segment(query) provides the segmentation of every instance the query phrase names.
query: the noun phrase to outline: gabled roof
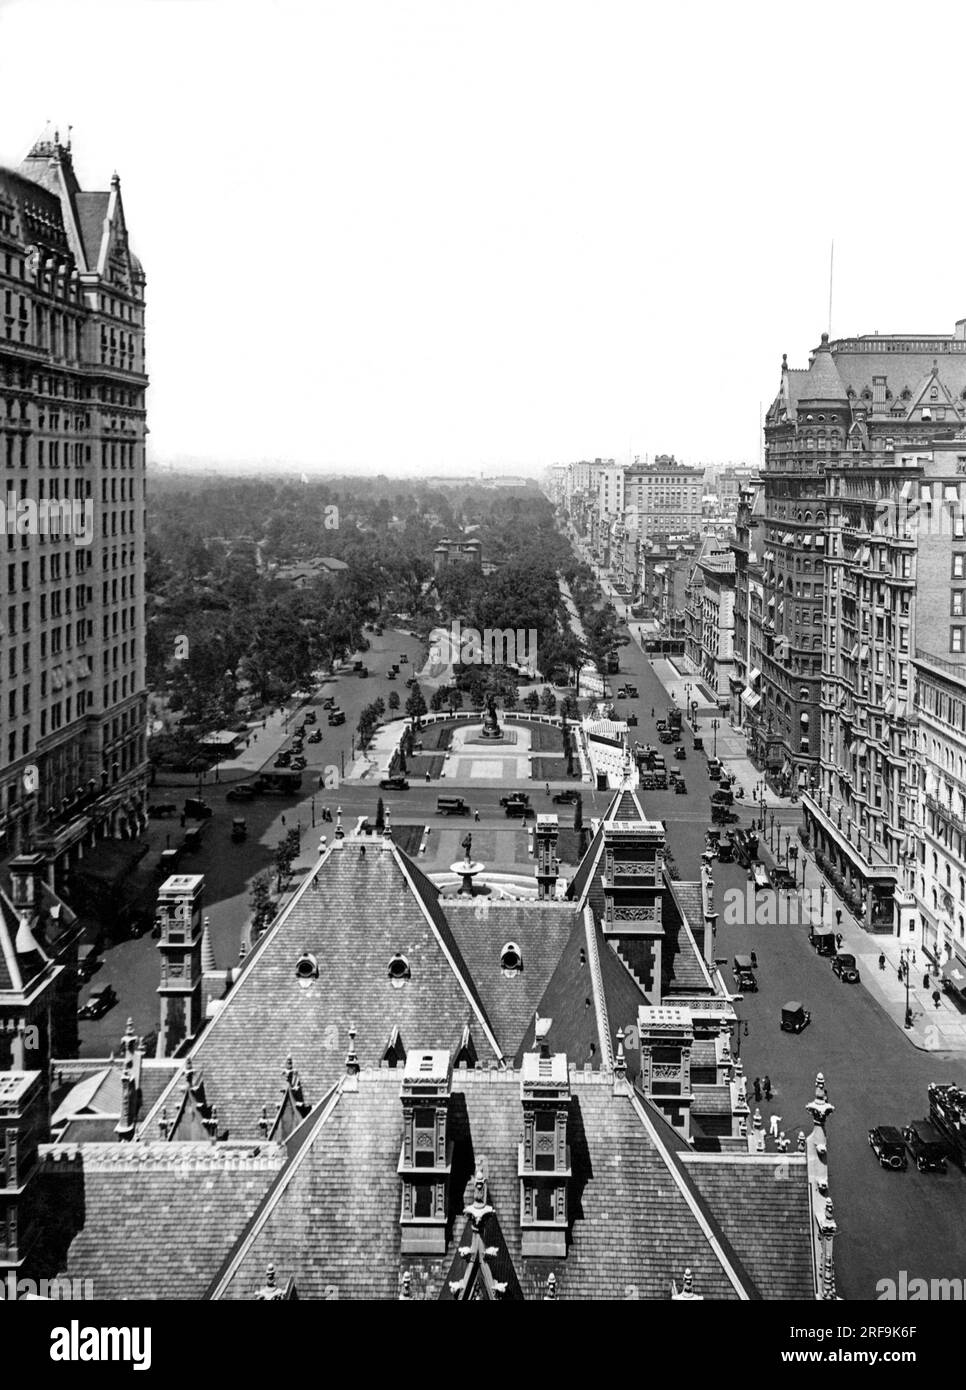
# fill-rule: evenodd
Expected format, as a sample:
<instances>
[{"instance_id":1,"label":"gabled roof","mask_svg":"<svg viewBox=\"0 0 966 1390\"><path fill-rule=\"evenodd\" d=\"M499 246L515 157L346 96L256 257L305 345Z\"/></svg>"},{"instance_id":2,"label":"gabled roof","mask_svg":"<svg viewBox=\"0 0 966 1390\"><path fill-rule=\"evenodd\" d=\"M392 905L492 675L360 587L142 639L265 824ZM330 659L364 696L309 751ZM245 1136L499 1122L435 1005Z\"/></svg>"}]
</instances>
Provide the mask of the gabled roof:
<instances>
[{"instance_id":1,"label":"gabled roof","mask_svg":"<svg viewBox=\"0 0 966 1390\"><path fill-rule=\"evenodd\" d=\"M486 1159L488 1201L500 1226L502 1260L513 1270L523 1298L543 1299L548 1273L555 1273L560 1300L626 1298L631 1287L641 1299L668 1299L671 1279L681 1280L685 1266L693 1269L695 1290L706 1298L753 1298L760 1296L724 1225L728 1208L736 1203L734 1191L708 1197L693 1180L675 1136L634 1095L614 1093L611 1077L572 1069L568 1138L573 1176L569 1185L570 1241L566 1259L523 1257L519 1214L518 1146L523 1126L519 1073L467 1071L454 1072L449 1124L453 1170L450 1236L443 1255L402 1255L398 1215L401 1188L397 1168L403 1138L399 1073L385 1069L360 1075L356 1091L344 1087L316 1123L289 1169L279 1178L213 1284L211 1296L247 1300L263 1284L268 1263L274 1264L280 1279L293 1278L299 1299L397 1299L404 1274L411 1274L413 1298L437 1299L453 1273L456 1254L466 1235L461 1211L472 1202L475 1168ZM805 1163L798 1162L780 1199L780 1215L800 1208L797 1230L809 1208ZM764 1206L762 1227L775 1228L774 1200L765 1184L756 1184L753 1198ZM754 1222L745 1240L755 1242ZM743 1175L730 1165L739 1185ZM802 1263L798 1249L790 1263Z\"/></svg>"},{"instance_id":2,"label":"gabled roof","mask_svg":"<svg viewBox=\"0 0 966 1390\"><path fill-rule=\"evenodd\" d=\"M41 944L32 933L33 914L27 914L28 932L23 931L23 919L4 894L0 893L0 990L23 993L47 970L50 963Z\"/></svg>"},{"instance_id":3,"label":"gabled roof","mask_svg":"<svg viewBox=\"0 0 966 1390\"><path fill-rule=\"evenodd\" d=\"M75 196L78 231L84 253L87 269L94 270L98 267L110 197L108 192L79 192Z\"/></svg>"},{"instance_id":4,"label":"gabled roof","mask_svg":"<svg viewBox=\"0 0 966 1390\"><path fill-rule=\"evenodd\" d=\"M289 1056L301 1076L306 1102L314 1106L343 1070L351 1026L357 1030L355 1046L362 1065L377 1064L394 1024L408 1043L418 1037L422 1045L456 1050L464 1025L469 1024L482 1059L498 1060L502 1053L434 887L416 866L389 841L348 837L331 848L247 959L239 979L190 1053L196 1071L203 1074L207 1101L217 1108L218 1122L232 1139L256 1137L263 1106L274 1116ZM180 1100L180 1084L174 1082L145 1121L153 1136L163 1106L171 1119ZM304 987L296 977L296 964L305 952L316 959L319 974ZM389 978L389 961L398 954L405 957L412 974L398 989Z\"/></svg>"},{"instance_id":5,"label":"gabled roof","mask_svg":"<svg viewBox=\"0 0 966 1390\"><path fill-rule=\"evenodd\" d=\"M804 380L799 383L799 402L818 403L845 403L847 399L846 388L839 373L829 345L828 334L823 332L820 346L816 349Z\"/></svg>"},{"instance_id":6,"label":"gabled roof","mask_svg":"<svg viewBox=\"0 0 966 1390\"><path fill-rule=\"evenodd\" d=\"M525 903L444 898L440 903L503 1052L508 1056L516 1055L522 1046L531 1044L534 1015L579 916L572 902L530 902ZM505 975L501 967L501 949L511 941L519 947L523 970Z\"/></svg>"}]
</instances>

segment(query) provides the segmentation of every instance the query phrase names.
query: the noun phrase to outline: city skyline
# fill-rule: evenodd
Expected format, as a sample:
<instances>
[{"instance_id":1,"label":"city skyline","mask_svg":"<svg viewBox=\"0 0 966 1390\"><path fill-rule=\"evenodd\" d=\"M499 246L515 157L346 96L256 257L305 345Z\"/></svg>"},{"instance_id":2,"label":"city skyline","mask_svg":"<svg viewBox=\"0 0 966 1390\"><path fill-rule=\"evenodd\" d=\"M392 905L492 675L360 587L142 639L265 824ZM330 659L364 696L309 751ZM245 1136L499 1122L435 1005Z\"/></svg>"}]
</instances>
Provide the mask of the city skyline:
<instances>
[{"instance_id":1,"label":"city skyline","mask_svg":"<svg viewBox=\"0 0 966 1390\"><path fill-rule=\"evenodd\" d=\"M957 15L949 8L943 48L920 74L894 41L896 6L877 7L875 25L821 4L806 27L760 9L737 28L731 17L702 5L692 23L635 7L509 6L234 4L137 4L141 63L113 0L77 8L52 0L0 4L0 163L16 167L45 125L72 130L81 180L105 187L115 166L149 267L151 461L199 465L268 464L331 472L524 471L571 459L673 452L683 461L759 461L761 413L778 388L782 352L801 368L829 325L829 246L836 244L831 334L950 333L966 307L966 287L956 283L956 216L906 215L881 195L860 194L854 161L869 152L867 94L853 82L854 40L881 87L927 109L934 130L953 112ZM924 139L913 121L890 127L881 152L890 170L922 168ZM16 59L40 24L60 34L39 75ZM111 80L91 82L92 64Z\"/></svg>"}]
</instances>

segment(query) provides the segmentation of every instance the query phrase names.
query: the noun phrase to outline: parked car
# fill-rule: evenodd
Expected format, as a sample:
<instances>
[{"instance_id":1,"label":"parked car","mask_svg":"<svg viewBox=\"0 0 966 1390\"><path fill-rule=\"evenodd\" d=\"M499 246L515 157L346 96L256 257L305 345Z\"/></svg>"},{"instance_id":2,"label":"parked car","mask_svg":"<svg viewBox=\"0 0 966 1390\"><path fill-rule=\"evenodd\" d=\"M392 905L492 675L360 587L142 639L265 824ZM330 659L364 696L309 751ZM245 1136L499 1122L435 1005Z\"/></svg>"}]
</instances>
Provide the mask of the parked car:
<instances>
[{"instance_id":1,"label":"parked car","mask_svg":"<svg viewBox=\"0 0 966 1390\"><path fill-rule=\"evenodd\" d=\"M516 802L520 802L524 804L529 804L530 800L530 795L522 791L514 791L505 796L500 799L500 806L504 808L510 804Z\"/></svg>"},{"instance_id":2,"label":"parked car","mask_svg":"<svg viewBox=\"0 0 966 1390\"><path fill-rule=\"evenodd\" d=\"M458 814L468 814L470 809L464 798L457 796L438 796L436 812L443 815Z\"/></svg>"},{"instance_id":3,"label":"parked car","mask_svg":"<svg viewBox=\"0 0 966 1390\"><path fill-rule=\"evenodd\" d=\"M317 716L315 710L307 710L304 715L304 724L315 724L317 721Z\"/></svg>"},{"instance_id":4,"label":"parked car","mask_svg":"<svg viewBox=\"0 0 966 1390\"><path fill-rule=\"evenodd\" d=\"M307 759L303 756L299 755L294 758L291 763L291 769L294 771L303 771L307 766Z\"/></svg>"},{"instance_id":5,"label":"parked car","mask_svg":"<svg viewBox=\"0 0 966 1390\"><path fill-rule=\"evenodd\" d=\"M236 843L244 841L247 837L247 821L242 817L235 817L232 822L231 836L231 840Z\"/></svg>"},{"instance_id":6,"label":"parked car","mask_svg":"<svg viewBox=\"0 0 966 1390\"><path fill-rule=\"evenodd\" d=\"M184 805L184 814L186 818L203 820L211 817L213 813L212 807L206 802L199 798L186 798Z\"/></svg>"},{"instance_id":7,"label":"parked car","mask_svg":"<svg viewBox=\"0 0 966 1390\"><path fill-rule=\"evenodd\" d=\"M395 775L384 778L380 782L380 789L384 790L401 791L408 790L410 786L409 781L403 776L399 775Z\"/></svg>"},{"instance_id":8,"label":"parked car","mask_svg":"<svg viewBox=\"0 0 966 1390\"><path fill-rule=\"evenodd\" d=\"M801 1033L811 1020L811 1013L798 1001L790 1001L782 1006L781 1015L781 1029L788 1032Z\"/></svg>"},{"instance_id":9,"label":"parked car","mask_svg":"<svg viewBox=\"0 0 966 1390\"><path fill-rule=\"evenodd\" d=\"M720 789L711 794L710 800L713 805L720 805L729 806L734 804L734 794L729 790L724 790Z\"/></svg>"},{"instance_id":10,"label":"parked car","mask_svg":"<svg viewBox=\"0 0 966 1390\"><path fill-rule=\"evenodd\" d=\"M241 783L229 789L226 795L226 800L231 801L248 801L254 799L257 794L254 785L247 783Z\"/></svg>"},{"instance_id":11,"label":"parked car","mask_svg":"<svg viewBox=\"0 0 966 1390\"><path fill-rule=\"evenodd\" d=\"M903 1129L902 1133L909 1151L915 1160L919 1171L946 1171L949 1147L939 1132L929 1120L919 1120L911 1123Z\"/></svg>"},{"instance_id":12,"label":"parked car","mask_svg":"<svg viewBox=\"0 0 966 1390\"><path fill-rule=\"evenodd\" d=\"M346 716L343 710L332 709L329 714L327 723L331 726L339 726L345 724L346 720Z\"/></svg>"},{"instance_id":13,"label":"parked car","mask_svg":"<svg viewBox=\"0 0 966 1390\"><path fill-rule=\"evenodd\" d=\"M856 965L855 955L848 953L837 953L832 962L832 970L841 980L851 983L857 983L860 978L860 973Z\"/></svg>"},{"instance_id":14,"label":"parked car","mask_svg":"<svg viewBox=\"0 0 966 1390\"><path fill-rule=\"evenodd\" d=\"M895 1126L876 1126L869 1130L869 1143L881 1166L895 1170L903 1170L907 1168L906 1146L902 1133Z\"/></svg>"},{"instance_id":15,"label":"parked car","mask_svg":"<svg viewBox=\"0 0 966 1390\"><path fill-rule=\"evenodd\" d=\"M408 655L405 653L401 653L399 658L400 664L407 664L409 661Z\"/></svg>"},{"instance_id":16,"label":"parked car","mask_svg":"<svg viewBox=\"0 0 966 1390\"><path fill-rule=\"evenodd\" d=\"M729 824L737 822L738 818L738 814L725 807L716 805L712 807L712 824Z\"/></svg>"},{"instance_id":17,"label":"parked car","mask_svg":"<svg viewBox=\"0 0 966 1390\"><path fill-rule=\"evenodd\" d=\"M678 778L675 782L674 787L675 793L681 795L687 794L687 789L686 784L683 778Z\"/></svg>"},{"instance_id":18,"label":"parked car","mask_svg":"<svg viewBox=\"0 0 966 1390\"><path fill-rule=\"evenodd\" d=\"M624 699L628 698L628 693L627 688L622 686L617 690L616 694L616 698L620 699Z\"/></svg>"},{"instance_id":19,"label":"parked car","mask_svg":"<svg viewBox=\"0 0 966 1390\"><path fill-rule=\"evenodd\" d=\"M112 1007L117 1003L117 996L112 985L104 984L94 989L89 996L87 1002L78 1009L78 1019L99 1019Z\"/></svg>"},{"instance_id":20,"label":"parked car","mask_svg":"<svg viewBox=\"0 0 966 1390\"><path fill-rule=\"evenodd\" d=\"M93 976L100 964L97 947L92 944L86 944L79 947L77 973L79 981L85 982Z\"/></svg>"},{"instance_id":21,"label":"parked car","mask_svg":"<svg viewBox=\"0 0 966 1390\"><path fill-rule=\"evenodd\" d=\"M720 862L733 862L735 857L734 844L730 836L726 836L720 840L718 847L717 856Z\"/></svg>"},{"instance_id":22,"label":"parked car","mask_svg":"<svg viewBox=\"0 0 966 1390\"><path fill-rule=\"evenodd\" d=\"M322 732L318 729L314 729L308 736L307 742L310 744L319 744L322 740Z\"/></svg>"},{"instance_id":23,"label":"parked car","mask_svg":"<svg viewBox=\"0 0 966 1390\"><path fill-rule=\"evenodd\" d=\"M639 698L639 692L637 686L628 683L626 687L627 693L627 697L633 699Z\"/></svg>"},{"instance_id":24,"label":"parked car","mask_svg":"<svg viewBox=\"0 0 966 1390\"><path fill-rule=\"evenodd\" d=\"M580 792L575 789L566 789L554 795L552 799L553 804L562 805L575 804L580 796Z\"/></svg>"},{"instance_id":25,"label":"parked car","mask_svg":"<svg viewBox=\"0 0 966 1390\"><path fill-rule=\"evenodd\" d=\"M162 818L170 815L177 814L177 805L174 803L162 803L155 805L149 805L148 810L148 814L149 818Z\"/></svg>"},{"instance_id":26,"label":"parked car","mask_svg":"<svg viewBox=\"0 0 966 1390\"><path fill-rule=\"evenodd\" d=\"M693 748L698 751L703 751L704 747L703 738L696 735L693 738Z\"/></svg>"},{"instance_id":27,"label":"parked car","mask_svg":"<svg viewBox=\"0 0 966 1390\"><path fill-rule=\"evenodd\" d=\"M362 672L365 668L364 662L361 660L357 660L353 662L352 671L357 674Z\"/></svg>"},{"instance_id":28,"label":"parked car","mask_svg":"<svg viewBox=\"0 0 966 1390\"><path fill-rule=\"evenodd\" d=\"M288 750L283 750L276 758L273 765L276 768L287 768L291 763L293 754Z\"/></svg>"},{"instance_id":29,"label":"parked car","mask_svg":"<svg viewBox=\"0 0 966 1390\"><path fill-rule=\"evenodd\" d=\"M680 761L686 760L686 751L683 745L675 748L673 756L676 759Z\"/></svg>"},{"instance_id":30,"label":"parked car","mask_svg":"<svg viewBox=\"0 0 966 1390\"><path fill-rule=\"evenodd\" d=\"M505 807L505 816L508 818L527 818L536 815L533 809L527 802L511 801Z\"/></svg>"},{"instance_id":31,"label":"parked car","mask_svg":"<svg viewBox=\"0 0 966 1390\"><path fill-rule=\"evenodd\" d=\"M751 956L747 954L736 954L733 959L732 971L736 987L739 991L746 991L757 992L758 986L754 963Z\"/></svg>"},{"instance_id":32,"label":"parked car","mask_svg":"<svg viewBox=\"0 0 966 1390\"><path fill-rule=\"evenodd\" d=\"M797 887L795 875L786 868L778 866L772 869L771 874L772 883L775 888L781 891L792 891Z\"/></svg>"},{"instance_id":33,"label":"parked car","mask_svg":"<svg viewBox=\"0 0 966 1390\"><path fill-rule=\"evenodd\" d=\"M336 704L334 697L328 696L322 701L322 709L325 711L329 711L335 708Z\"/></svg>"}]
</instances>

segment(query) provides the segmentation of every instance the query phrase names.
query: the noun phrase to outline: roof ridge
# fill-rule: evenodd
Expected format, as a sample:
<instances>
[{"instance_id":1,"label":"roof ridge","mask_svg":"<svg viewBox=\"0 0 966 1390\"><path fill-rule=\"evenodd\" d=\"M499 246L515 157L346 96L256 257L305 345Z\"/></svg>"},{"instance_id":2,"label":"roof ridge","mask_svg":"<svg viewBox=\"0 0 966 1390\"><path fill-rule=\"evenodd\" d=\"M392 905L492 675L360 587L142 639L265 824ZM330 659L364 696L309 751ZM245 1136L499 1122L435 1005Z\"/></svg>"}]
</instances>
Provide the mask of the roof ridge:
<instances>
[{"instance_id":1,"label":"roof ridge","mask_svg":"<svg viewBox=\"0 0 966 1390\"><path fill-rule=\"evenodd\" d=\"M230 1284L255 1241L312 1149L319 1132L330 1118L343 1094L346 1079L344 1075L319 1102L317 1118L295 1153L291 1155L260 1200L257 1207L209 1284L204 1297L205 1302L219 1299Z\"/></svg>"},{"instance_id":2,"label":"roof ridge","mask_svg":"<svg viewBox=\"0 0 966 1390\"><path fill-rule=\"evenodd\" d=\"M719 1264L741 1301L748 1301L759 1296L754 1284L704 1199L695 1189L690 1178L677 1156L668 1148L638 1095L632 1092L628 1098L693 1216Z\"/></svg>"}]
</instances>

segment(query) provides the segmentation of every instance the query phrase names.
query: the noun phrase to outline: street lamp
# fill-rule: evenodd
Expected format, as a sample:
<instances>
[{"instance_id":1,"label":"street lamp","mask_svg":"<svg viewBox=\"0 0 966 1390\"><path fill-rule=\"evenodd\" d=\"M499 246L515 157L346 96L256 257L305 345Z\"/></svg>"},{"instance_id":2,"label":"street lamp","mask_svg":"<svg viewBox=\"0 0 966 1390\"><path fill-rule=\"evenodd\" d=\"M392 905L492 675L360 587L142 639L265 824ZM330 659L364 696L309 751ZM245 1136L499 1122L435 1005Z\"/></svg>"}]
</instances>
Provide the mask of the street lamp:
<instances>
[{"instance_id":1,"label":"street lamp","mask_svg":"<svg viewBox=\"0 0 966 1390\"><path fill-rule=\"evenodd\" d=\"M769 830L769 845L773 853L775 848L774 841L775 815L774 810L770 811Z\"/></svg>"},{"instance_id":2,"label":"street lamp","mask_svg":"<svg viewBox=\"0 0 966 1390\"><path fill-rule=\"evenodd\" d=\"M721 721L714 717L711 722L711 726L714 738L713 749L713 757L717 758L717 733Z\"/></svg>"}]
</instances>

